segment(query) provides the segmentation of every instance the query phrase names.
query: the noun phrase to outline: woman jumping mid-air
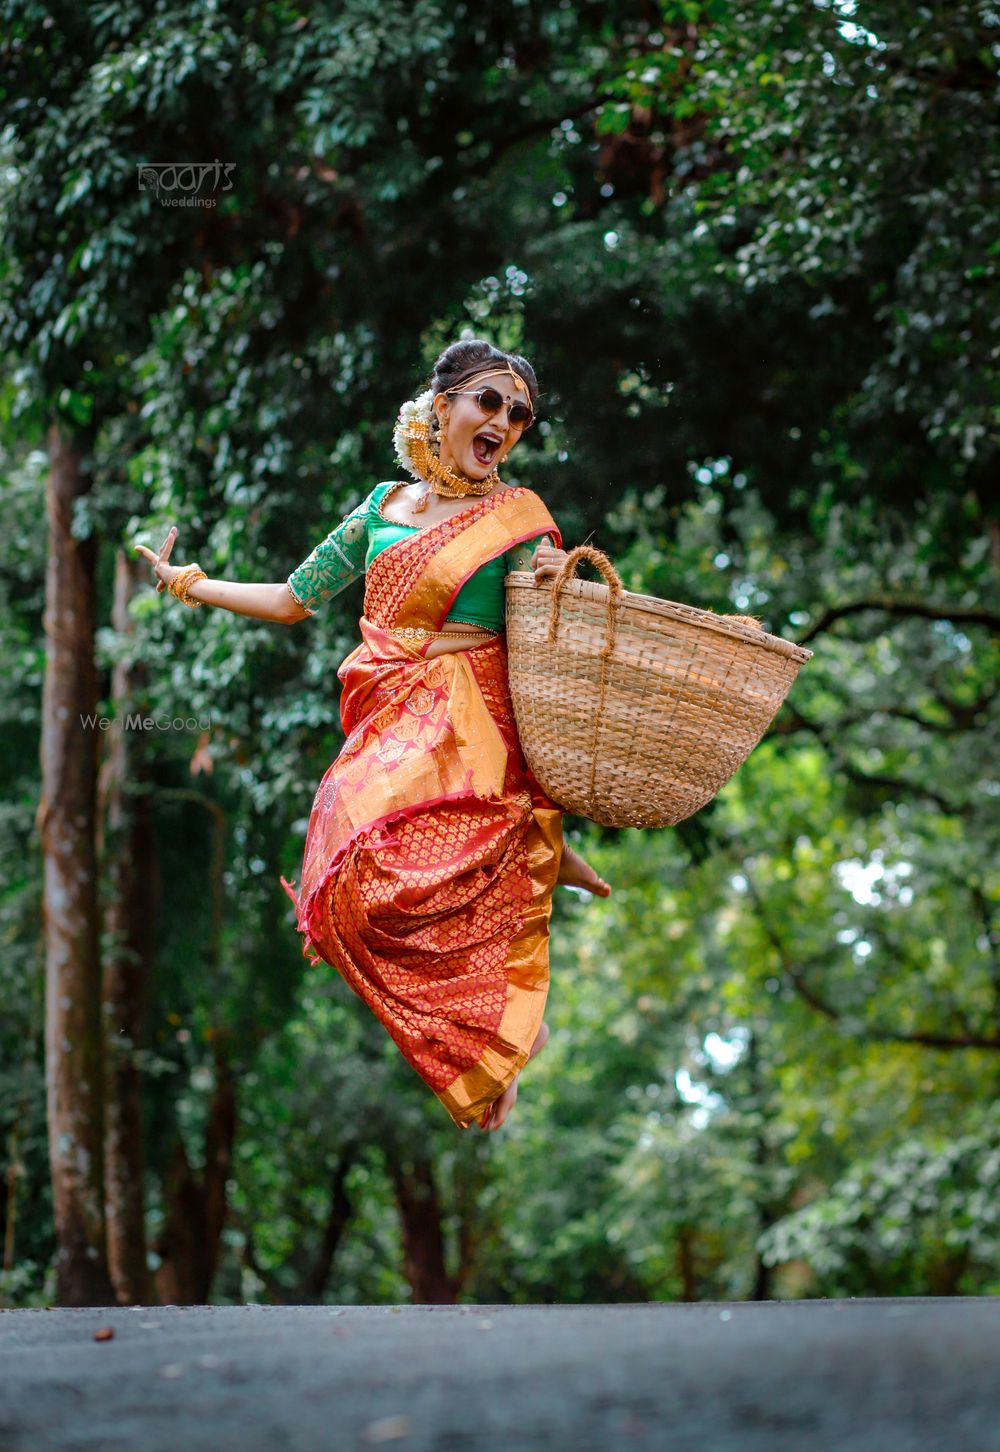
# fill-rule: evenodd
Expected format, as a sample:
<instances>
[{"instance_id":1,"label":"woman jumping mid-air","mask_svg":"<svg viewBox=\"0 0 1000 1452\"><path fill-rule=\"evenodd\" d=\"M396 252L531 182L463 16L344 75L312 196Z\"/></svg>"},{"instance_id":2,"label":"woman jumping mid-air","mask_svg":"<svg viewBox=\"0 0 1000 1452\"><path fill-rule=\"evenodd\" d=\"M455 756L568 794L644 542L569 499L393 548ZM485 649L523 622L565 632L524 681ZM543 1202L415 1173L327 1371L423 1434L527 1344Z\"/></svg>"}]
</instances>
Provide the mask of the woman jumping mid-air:
<instances>
[{"instance_id":1,"label":"woman jumping mid-air","mask_svg":"<svg viewBox=\"0 0 1000 1452\"><path fill-rule=\"evenodd\" d=\"M344 746L318 785L309 821L299 890L280 878L294 905L305 956L331 964L366 1003L459 1128L497 1129L516 1100L518 1071L547 1041L548 940L553 888L559 882L606 896L610 887L562 840L562 811L540 790L520 751L509 691L504 623L504 574L533 569L536 581L556 574L565 557L560 533L542 500L528 488L506 486L496 472L531 425L538 386L530 364L479 339L453 343L438 357L426 390L401 408L394 435L398 459L417 482L381 482L280 585L209 580L197 565L171 566L175 527L157 554L137 544L164 588L194 607L203 603L282 623L297 623L359 576L366 576L360 642L339 667Z\"/></svg>"}]
</instances>

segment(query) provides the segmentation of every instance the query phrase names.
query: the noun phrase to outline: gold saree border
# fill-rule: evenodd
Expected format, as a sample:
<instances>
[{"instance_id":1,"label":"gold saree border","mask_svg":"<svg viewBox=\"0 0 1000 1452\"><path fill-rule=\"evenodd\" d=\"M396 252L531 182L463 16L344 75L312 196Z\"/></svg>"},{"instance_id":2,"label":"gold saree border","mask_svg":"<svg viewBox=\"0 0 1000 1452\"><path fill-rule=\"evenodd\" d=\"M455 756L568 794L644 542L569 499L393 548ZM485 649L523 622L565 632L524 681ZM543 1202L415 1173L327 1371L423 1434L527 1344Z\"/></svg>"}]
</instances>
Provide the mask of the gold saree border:
<instances>
[{"instance_id":1,"label":"gold saree border","mask_svg":"<svg viewBox=\"0 0 1000 1452\"><path fill-rule=\"evenodd\" d=\"M473 506L388 546L377 555L369 568L363 614L376 626L439 628L460 588L481 565L539 533L552 533L561 542L561 533L543 501L532 491L519 486L485 498ZM384 596L391 588L394 575L403 591L402 598L392 604L390 620L379 620Z\"/></svg>"}]
</instances>

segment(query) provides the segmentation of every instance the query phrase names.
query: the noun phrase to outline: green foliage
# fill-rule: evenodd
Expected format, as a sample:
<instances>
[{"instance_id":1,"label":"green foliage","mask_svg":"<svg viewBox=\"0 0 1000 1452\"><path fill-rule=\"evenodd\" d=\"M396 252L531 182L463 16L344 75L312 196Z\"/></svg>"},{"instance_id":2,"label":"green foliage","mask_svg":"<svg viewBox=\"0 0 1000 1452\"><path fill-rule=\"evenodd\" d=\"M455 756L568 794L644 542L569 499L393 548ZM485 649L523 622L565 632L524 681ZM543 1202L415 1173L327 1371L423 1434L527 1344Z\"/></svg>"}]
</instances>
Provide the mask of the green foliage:
<instances>
[{"instance_id":1,"label":"green foliage","mask_svg":"<svg viewBox=\"0 0 1000 1452\"><path fill-rule=\"evenodd\" d=\"M800 1258L811 1263L823 1295L894 1294L914 1288L942 1295L981 1289L996 1295L1000 1289L1000 1197L1000 1126L995 1112L988 1112L974 1132L930 1143L917 1139L905 1140L884 1159L860 1162L825 1194L785 1219L762 1238L765 1259L778 1263Z\"/></svg>"},{"instance_id":2,"label":"green foliage","mask_svg":"<svg viewBox=\"0 0 1000 1452\"><path fill-rule=\"evenodd\" d=\"M909 8L878 0L863 7L834 0L749 7L661 3L664 27L622 73L598 125L618 132L626 115L640 107L650 115L651 139L678 131L685 117L699 120L674 176L698 175L695 232L711 229L724 253L717 269L748 291L809 282L808 317L833 330L849 322L848 294L861 290L884 343L851 407L859 422L875 425L891 414L909 415L929 447L973 475L996 454L996 354L988 325L997 282L994 197L1000 169L995 141L996 14L988 4Z\"/></svg>"}]
</instances>

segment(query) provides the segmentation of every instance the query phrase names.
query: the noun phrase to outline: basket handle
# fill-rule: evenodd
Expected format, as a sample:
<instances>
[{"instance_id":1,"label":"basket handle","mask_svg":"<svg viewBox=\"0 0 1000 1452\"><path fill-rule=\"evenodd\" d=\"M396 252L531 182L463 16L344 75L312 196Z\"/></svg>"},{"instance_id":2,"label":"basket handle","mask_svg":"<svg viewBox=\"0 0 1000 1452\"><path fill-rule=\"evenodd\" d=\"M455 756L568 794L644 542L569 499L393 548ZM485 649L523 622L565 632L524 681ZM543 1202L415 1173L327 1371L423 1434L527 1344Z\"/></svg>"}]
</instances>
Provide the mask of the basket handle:
<instances>
[{"instance_id":1,"label":"basket handle","mask_svg":"<svg viewBox=\"0 0 1000 1452\"><path fill-rule=\"evenodd\" d=\"M553 582L552 591L552 601L547 639L548 643L555 643L560 606L560 596L563 585L575 575L577 565L582 560L588 560L602 575L609 589L607 620L607 641L598 656L605 660L610 654L615 644L616 609L624 590L623 583L609 557L601 551L589 545L580 545L569 551L566 558Z\"/></svg>"}]
</instances>

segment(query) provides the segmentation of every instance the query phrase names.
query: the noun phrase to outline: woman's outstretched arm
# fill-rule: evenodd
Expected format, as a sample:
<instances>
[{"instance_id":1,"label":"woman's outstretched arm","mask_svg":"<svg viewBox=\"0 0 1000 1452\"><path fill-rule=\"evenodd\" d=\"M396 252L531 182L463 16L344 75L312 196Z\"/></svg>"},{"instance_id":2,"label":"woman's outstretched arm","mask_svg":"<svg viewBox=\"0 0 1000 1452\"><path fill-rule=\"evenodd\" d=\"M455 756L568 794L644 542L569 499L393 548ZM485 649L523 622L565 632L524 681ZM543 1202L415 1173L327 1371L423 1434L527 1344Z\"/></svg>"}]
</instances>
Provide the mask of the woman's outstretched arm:
<instances>
[{"instance_id":1,"label":"woman's outstretched arm","mask_svg":"<svg viewBox=\"0 0 1000 1452\"><path fill-rule=\"evenodd\" d=\"M316 614L316 607L345 588L365 571L366 525L370 497L336 525L283 583L250 583L201 578L188 585L186 593L191 600L254 618L290 625ZM186 566L170 565L169 557L178 535L174 525L157 554L141 544L134 547L151 563L158 582L157 591L161 593Z\"/></svg>"},{"instance_id":2,"label":"woman's outstretched arm","mask_svg":"<svg viewBox=\"0 0 1000 1452\"><path fill-rule=\"evenodd\" d=\"M314 613L305 608L294 595L287 583L261 583L233 582L203 577L190 584L186 592L190 599L246 616L290 625ZM161 593L186 566L170 565L169 556L177 537L177 528L173 526L157 554L139 543L134 546L152 565L157 582L157 591Z\"/></svg>"},{"instance_id":3,"label":"woman's outstretched arm","mask_svg":"<svg viewBox=\"0 0 1000 1452\"><path fill-rule=\"evenodd\" d=\"M286 583L264 583L232 582L219 579L203 578L195 581L188 589L188 595L206 605L219 607L241 615L290 625L313 614L293 597Z\"/></svg>"}]
</instances>

